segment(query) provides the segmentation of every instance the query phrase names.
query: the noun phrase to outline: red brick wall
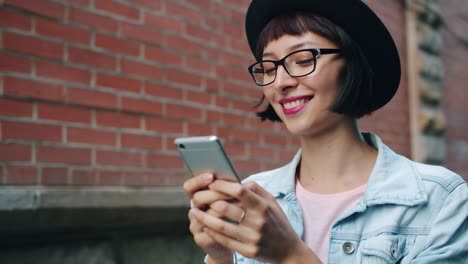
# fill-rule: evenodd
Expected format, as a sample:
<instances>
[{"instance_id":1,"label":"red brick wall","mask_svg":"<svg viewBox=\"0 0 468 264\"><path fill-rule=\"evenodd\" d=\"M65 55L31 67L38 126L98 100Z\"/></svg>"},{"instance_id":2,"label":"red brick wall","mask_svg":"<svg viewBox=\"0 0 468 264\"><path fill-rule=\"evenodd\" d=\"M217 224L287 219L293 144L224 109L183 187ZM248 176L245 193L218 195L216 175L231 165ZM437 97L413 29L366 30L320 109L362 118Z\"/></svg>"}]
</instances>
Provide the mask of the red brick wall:
<instances>
[{"instance_id":1,"label":"red brick wall","mask_svg":"<svg viewBox=\"0 0 468 264\"><path fill-rule=\"evenodd\" d=\"M443 92L444 108L447 120L446 143L446 154L447 160L446 165L451 169L462 175L468 181L468 106L467 102L468 96L468 90L467 86L468 82L468 38L466 33L468 14L468 2L464 0L447 0L442 2L442 9L444 21L443 40L444 44L443 55L444 66L445 70L444 75Z\"/></svg>"},{"instance_id":2,"label":"red brick wall","mask_svg":"<svg viewBox=\"0 0 468 264\"><path fill-rule=\"evenodd\" d=\"M244 13L250 0L207 0L185 1L123 0L119 1L103 0L2 0L0 7L0 184L7 185L121 185L131 186L180 184L187 175L172 143L176 136L216 134L223 139L228 153L240 174L245 175L284 164L296 152L296 139L289 137L280 124L260 123L255 116L252 107L261 94L247 75L246 66L253 62L244 37ZM404 74L397 97L384 109L363 121L363 129L378 132L386 142L405 156L410 152L406 79ZM380 14L397 41L405 71L405 43L403 6L400 0L387 1L369 0L369 4Z\"/></svg>"}]
</instances>

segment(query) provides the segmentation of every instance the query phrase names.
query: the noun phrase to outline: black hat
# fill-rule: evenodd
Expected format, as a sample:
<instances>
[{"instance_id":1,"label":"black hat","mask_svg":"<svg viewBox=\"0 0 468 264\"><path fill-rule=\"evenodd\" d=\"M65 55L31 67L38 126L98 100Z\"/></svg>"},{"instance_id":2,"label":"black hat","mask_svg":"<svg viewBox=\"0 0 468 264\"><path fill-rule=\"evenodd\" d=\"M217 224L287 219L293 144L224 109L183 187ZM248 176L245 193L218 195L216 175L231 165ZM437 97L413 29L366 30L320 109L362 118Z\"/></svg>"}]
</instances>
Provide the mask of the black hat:
<instances>
[{"instance_id":1,"label":"black hat","mask_svg":"<svg viewBox=\"0 0 468 264\"><path fill-rule=\"evenodd\" d=\"M258 38L261 32L271 19L279 15L295 11L307 11L324 17L331 21L343 29L353 40L360 48L367 59L374 74L372 83L374 91L372 111L376 110L389 102L396 92L399 85L401 74L401 69L398 51L394 42L386 27L373 11L365 4L360 0L253 0L250 5L246 15L246 28L247 38L251 49L255 56ZM259 60L262 58L255 58Z\"/></svg>"}]
</instances>

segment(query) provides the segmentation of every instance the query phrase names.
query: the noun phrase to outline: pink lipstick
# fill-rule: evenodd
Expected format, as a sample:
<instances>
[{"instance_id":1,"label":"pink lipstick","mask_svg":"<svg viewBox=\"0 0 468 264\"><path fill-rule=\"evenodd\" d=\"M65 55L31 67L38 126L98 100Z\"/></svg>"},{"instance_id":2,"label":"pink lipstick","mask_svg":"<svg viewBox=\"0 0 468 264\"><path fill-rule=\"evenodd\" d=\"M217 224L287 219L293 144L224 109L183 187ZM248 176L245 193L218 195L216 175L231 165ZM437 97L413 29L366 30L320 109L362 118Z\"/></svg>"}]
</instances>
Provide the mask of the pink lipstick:
<instances>
[{"instance_id":1,"label":"pink lipstick","mask_svg":"<svg viewBox=\"0 0 468 264\"><path fill-rule=\"evenodd\" d=\"M292 97L286 98L279 100L279 102L282 106L283 111L285 115L291 115L295 114L299 112L306 107L309 102L313 97L314 96L295 96L297 97Z\"/></svg>"}]
</instances>

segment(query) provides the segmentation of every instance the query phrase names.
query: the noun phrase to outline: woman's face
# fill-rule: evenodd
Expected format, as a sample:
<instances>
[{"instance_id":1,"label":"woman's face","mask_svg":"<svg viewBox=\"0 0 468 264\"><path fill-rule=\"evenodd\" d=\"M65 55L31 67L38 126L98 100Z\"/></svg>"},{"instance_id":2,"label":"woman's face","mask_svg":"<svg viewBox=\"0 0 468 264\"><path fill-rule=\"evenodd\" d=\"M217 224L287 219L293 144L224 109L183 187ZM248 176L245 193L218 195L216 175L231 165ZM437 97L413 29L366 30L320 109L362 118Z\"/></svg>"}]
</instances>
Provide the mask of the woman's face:
<instances>
[{"instance_id":1,"label":"woman's face","mask_svg":"<svg viewBox=\"0 0 468 264\"><path fill-rule=\"evenodd\" d=\"M282 66L278 66L276 79L271 85L264 86L263 90L266 98L272 106L277 114L292 134L304 136L326 132L340 124L347 117L329 111L337 96L339 85L338 77L341 69L344 65L344 60L337 54L327 54L317 57L315 71L308 75L301 77L290 77ZM263 60L279 60L292 52L303 49L322 48L339 48L333 42L314 33L308 32L299 36L285 35L276 40L272 41L265 47L263 55Z\"/></svg>"}]
</instances>

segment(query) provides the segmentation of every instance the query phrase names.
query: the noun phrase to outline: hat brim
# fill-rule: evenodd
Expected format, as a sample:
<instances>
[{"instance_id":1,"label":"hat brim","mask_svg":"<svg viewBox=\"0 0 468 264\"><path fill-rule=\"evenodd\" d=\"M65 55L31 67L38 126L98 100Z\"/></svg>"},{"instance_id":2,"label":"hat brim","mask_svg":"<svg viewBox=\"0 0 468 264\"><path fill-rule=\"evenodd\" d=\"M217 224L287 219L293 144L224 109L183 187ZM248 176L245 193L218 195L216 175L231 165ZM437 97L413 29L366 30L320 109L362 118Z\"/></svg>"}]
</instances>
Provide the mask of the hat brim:
<instances>
[{"instance_id":1,"label":"hat brim","mask_svg":"<svg viewBox=\"0 0 468 264\"><path fill-rule=\"evenodd\" d=\"M360 48L367 59L373 71L373 89L372 112L380 108L391 100L398 88L401 76L401 69L399 55L394 40L383 23L371 9L360 0L253 0L250 5L246 15L246 30L248 42L251 50L255 56L258 39L261 32L271 19L281 14L294 11L307 11L325 17L343 29L353 40ZM259 60L262 58L255 58Z\"/></svg>"}]
</instances>

